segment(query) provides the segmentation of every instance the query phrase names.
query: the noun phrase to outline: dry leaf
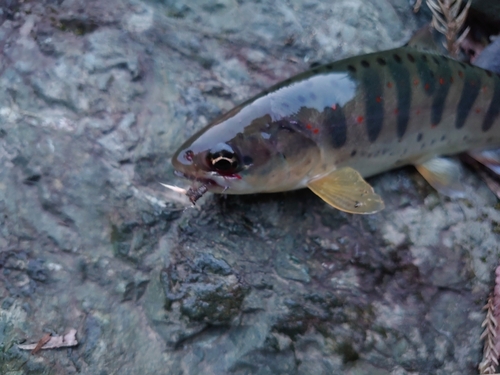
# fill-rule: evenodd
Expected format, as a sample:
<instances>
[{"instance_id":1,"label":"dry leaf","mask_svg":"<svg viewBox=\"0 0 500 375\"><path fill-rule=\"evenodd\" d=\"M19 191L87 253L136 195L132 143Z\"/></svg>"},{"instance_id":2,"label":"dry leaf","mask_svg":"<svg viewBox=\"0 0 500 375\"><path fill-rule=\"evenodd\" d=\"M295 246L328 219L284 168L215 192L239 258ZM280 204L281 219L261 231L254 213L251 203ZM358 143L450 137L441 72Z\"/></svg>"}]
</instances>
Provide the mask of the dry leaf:
<instances>
[{"instance_id":1,"label":"dry leaf","mask_svg":"<svg viewBox=\"0 0 500 375\"><path fill-rule=\"evenodd\" d=\"M41 341L45 339L47 335L42 338L37 344L18 345L18 348L24 350L32 350L34 355L36 351L42 350L77 346L78 342L76 338L76 329L70 329L68 333L63 336L57 336L49 337L49 340L44 343L45 344L40 345Z\"/></svg>"}]
</instances>

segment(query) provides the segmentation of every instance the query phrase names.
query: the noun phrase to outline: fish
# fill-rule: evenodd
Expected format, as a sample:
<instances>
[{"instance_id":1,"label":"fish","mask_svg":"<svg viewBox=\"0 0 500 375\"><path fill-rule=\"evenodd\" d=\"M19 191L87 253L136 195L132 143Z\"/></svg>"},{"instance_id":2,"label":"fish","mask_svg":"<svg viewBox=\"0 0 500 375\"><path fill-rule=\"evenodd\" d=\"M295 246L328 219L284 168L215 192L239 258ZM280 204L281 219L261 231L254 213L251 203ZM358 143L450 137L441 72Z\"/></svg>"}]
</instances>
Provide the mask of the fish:
<instances>
[{"instance_id":1,"label":"fish","mask_svg":"<svg viewBox=\"0 0 500 375\"><path fill-rule=\"evenodd\" d=\"M345 212L359 214L377 213L384 208L384 201L364 179L401 166L413 165L436 190L450 197L464 197L464 192L460 180L460 164L449 156L468 151L479 152L500 147L500 74L434 52L417 48L411 44L403 47L348 58L313 68L277 84L226 113L189 138L175 153L172 160L176 174L193 182L187 193L193 203L206 192L233 194L271 193L308 188L331 206Z\"/></svg>"}]
</instances>

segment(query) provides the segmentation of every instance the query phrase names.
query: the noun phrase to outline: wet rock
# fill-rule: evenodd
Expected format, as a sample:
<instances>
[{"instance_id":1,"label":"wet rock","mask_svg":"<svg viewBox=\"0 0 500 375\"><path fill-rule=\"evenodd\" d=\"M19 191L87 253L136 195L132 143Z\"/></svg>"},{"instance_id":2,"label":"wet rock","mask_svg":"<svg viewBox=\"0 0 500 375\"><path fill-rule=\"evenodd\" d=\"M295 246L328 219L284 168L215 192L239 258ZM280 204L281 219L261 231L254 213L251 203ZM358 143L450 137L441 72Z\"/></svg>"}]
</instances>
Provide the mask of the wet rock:
<instances>
[{"instance_id":1,"label":"wet rock","mask_svg":"<svg viewBox=\"0 0 500 375\"><path fill-rule=\"evenodd\" d=\"M181 142L224 111L273 84L317 64L357 54L399 46L428 18L428 13L413 14L407 1L299 1L295 3L208 1L127 1L44 0L36 2L7 1L0 14L0 87L0 308L0 374L20 368L35 374L47 373L202 374L343 374L434 373L474 371L479 360L481 308L489 291L498 256L498 225L500 218L494 197L472 173L466 173L467 200L450 201L439 196L411 169L397 170L369 180L387 203L385 212L364 218L334 211L308 191L252 196L204 196L196 208L187 208L157 182L187 186L173 176L170 158ZM70 351L54 351L35 357L15 349L21 339L36 342L47 327L57 332L77 327L80 345Z\"/></svg>"}]
</instances>

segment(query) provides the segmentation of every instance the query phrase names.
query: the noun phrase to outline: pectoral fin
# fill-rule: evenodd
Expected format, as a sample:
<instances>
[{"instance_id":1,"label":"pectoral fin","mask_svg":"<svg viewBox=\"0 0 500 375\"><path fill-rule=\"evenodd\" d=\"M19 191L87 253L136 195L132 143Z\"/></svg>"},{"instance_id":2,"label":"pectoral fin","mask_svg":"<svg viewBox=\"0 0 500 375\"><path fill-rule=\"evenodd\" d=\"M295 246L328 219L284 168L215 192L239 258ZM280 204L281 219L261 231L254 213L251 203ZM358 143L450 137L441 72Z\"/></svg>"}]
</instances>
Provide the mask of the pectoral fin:
<instances>
[{"instance_id":1,"label":"pectoral fin","mask_svg":"<svg viewBox=\"0 0 500 375\"><path fill-rule=\"evenodd\" d=\"M460 180L462 174L461 167L458 161L453 160L441 157L437 157L415 166L419 172L433 188L444 195L454 198L460 198L465 196L464 188Z\"/></svg>"},{"instance_id":2,"label":"pectoral fin","mask_svg":"<svg viewBox=\"0 0 500 375\"><path fill-rule=\"evenodd\" d=\"M378 212L384 208L384 203L380 196L375 193L373 189L362 177L357 171L349 167L345 167L334 171L326 176L308 183L308 187L316 194L326 202L332 206L342 211L359 214L369 214Z\"/></svg>"}]
</instances>

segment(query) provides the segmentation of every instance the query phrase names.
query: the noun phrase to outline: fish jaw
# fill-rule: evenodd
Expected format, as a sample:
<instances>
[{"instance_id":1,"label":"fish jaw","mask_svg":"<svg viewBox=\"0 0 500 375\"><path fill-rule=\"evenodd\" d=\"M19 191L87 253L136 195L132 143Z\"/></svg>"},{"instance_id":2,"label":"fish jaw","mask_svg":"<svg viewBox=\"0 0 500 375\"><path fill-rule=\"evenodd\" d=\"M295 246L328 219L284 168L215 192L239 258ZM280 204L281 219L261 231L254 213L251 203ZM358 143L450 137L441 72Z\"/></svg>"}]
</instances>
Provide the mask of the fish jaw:
<instances>
[{"instance_id":1,"label":"fish jaw","mask_svg":"<svg viewBox=\"0 0 500 375\"><path fill-rule=\"evenodd\" d=\"M203 163L200 159L205 157L204 153L194 155L189 147L181 147L171 160L175 170L174 173L177 176L185 179L191 181L190 191L199 191L201 189L215 193L225 193L234 194L243 189L243 195L248 189L236 186L239 182L244 186L245 184L240 174L236 173L223 175L214 171L207 170Z\"/></svg>"}]
</instances>

